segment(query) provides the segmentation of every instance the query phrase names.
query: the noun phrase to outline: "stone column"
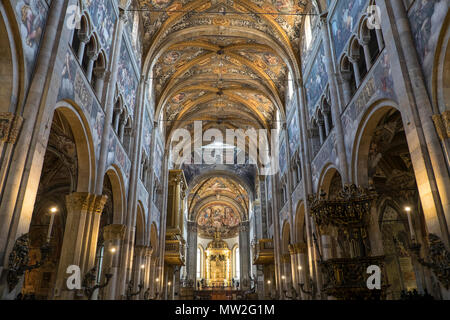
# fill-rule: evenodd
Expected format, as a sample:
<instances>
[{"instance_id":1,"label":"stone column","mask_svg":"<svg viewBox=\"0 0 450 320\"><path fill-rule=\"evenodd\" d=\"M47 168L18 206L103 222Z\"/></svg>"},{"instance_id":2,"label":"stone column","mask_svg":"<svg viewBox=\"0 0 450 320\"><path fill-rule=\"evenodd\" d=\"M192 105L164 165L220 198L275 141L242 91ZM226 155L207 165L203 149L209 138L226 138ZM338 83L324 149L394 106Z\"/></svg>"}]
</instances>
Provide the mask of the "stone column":
<instances>
[{"instance_id":1,"label":"stone column","mask_svg":"<svg viewBox=\"0 0 450 320\"><path fill-rule=\"evenodd\" d=\"M188 281L192 281L193 286L195 287L196 280L197 260L197 225L195 221L188 221L187 224L188 225L187 242L188 247L187 254L186 264L187 273L187 277Z\"/></svg>"},{"instance_id":2,"label":"stone column","mask_svg":"<svg viewBox=\"0 0 450 320\"><path fill-rule=\"evenodd\" d=\"M83 277L94 265L98 236L100 217L105 203L107 199L106 196L98 196L87 193L73 193L66 196L67 217L56 282L54 294L55 299L68 300L83 298L82 294L76 296L74 291L67 289L66 282L69 275L66 272L68 266L73 265L79 266Z\"/></svg>"},{"instance_id":3,"label":"stone column","mask_svg":"<svg viewBox=\"0 0 450 320\"><path fill-rule=\"evenodd\" d=\"M354 75L355 77L356 87L359 88L361 84L361 80L362 81L358 63L360 58L361 57L356 56L352 56L348 58L351 64L352 62Z\"/></svg>"},{"instance_id":4,"label":"stone column","mask_svg":"<svg viewBox=\"0 0 450 320\"><path fill-rule=\"evenodd\" d=\"M314 247L313 236L314 224L310 215L310 209L308 201L308 195L314 192L312 182L311 159L307 130L307 109L305 88L298 79L296 94L299 102L298 109L299 123L303 124L300 126L301 134L301 147L303 187L304 193L303 198L305 209L305 218L307 242L308 258L309 256L307 267L312 279L316 283L318 283L320 277L318 270L316 255L316 251ZM309 285L309 278L307 282ZM312 297L313 300L316 297Z\"/></svg>"},{"instance_id":5,"label":"stone column","mask_svg":"<svg viewBox=\"0 0 450 320\"><path fill-rule=\"evenodd\" d=\"M240 223L239 230L239 235L240 269L240 288L243 290L248 290L250 287L250 250L249 227L249 221L245 221Z\"/></svg>"},{"instance_id":6,"label":"stone column","mask_svg":"<svg viewBox=\"0 0 450 320\"><path fill-rule=\"evenodd\" d=\"M100 101L102 100L102 94L104 85L104 81L106 70L103 68L95 68L93 71L94 75L96 79L95 86L95 92L97 96Z\"/></svg>"},{"instance_id":7,"label":"stone column","mask_svg":"<svg viewBox=\"0 0 450 320\"><path fill-rule=\"evenodd\" d=\"M146 264L145 257L146 259L146 252L148 248L147 246L137 245L134 249L133 269L133 273L132 277L134 286L133 292L137 292L139 289L139 285L142 284L143 286L141 293L137 296L133 297L133 300L138 300L142 296L145 291L145 285L144 287L145 282L144 280Z\"/></svg>"},{"instance_id":8,"label":"stone column","mask_svg":"<svg viewBox=\"0 0 450 320\"><path fill-rule=\"evenodd\" d=\"M370 36L368 39L363 38L362 41L362 46L364 51L365 61L367 68L368 72L372 67L372 59L369 47Z\"/></svg>"},{"instance_id":9,"label":"stone column","mask_svg":"<svg viewBox=\"0 0 450 320\"><path fill-rule=\"evenodd\" d=\"M350 84L351 78L351 72L349 71L341 71L340 73L343 90L344 100L345 106L349 104L352 98L352 92Z\"/></svg>"},{"instance_id":10,"label":"stone column","mask_svg":"<svg viewBox=\"0 0 450 320\"><path fill-rule=\"evenodd\" d=\"M348 183L350 180L348 172L348 165L345 147L345 143L340 114L339 97L337 86L337 80L332 61L332 54L329 36L327 13L320 16L321 21L322 39L325 55L325 63L329 81L330 97L332 117L335 122L336 141L337 151L343 183Z\"/></svg>"},{"instance_id":11,"label":"stone column","mask_svg":"<svg viewBox=\"0 0 450 320\"><path fill-rule=\"evenodd\" d=\"M86 33L79 32L78 33L76 29L74 32L76 32L78 37L80 41L80 43L78 51L76 54L77 54L78 61L81 63L84 55L85 53L85 48L89 40L89 39Z\"/></svg>"},{"instance_id":12,"label":"stone column","mask_svg":"<svg viewBox=\"0 0 450 320\"><path fill-rule=\"evenodd\" d=\"M103 227L104 249L104 255L102 267L101 283L104 283L105 279L105 274L108 273L112 275L109 285L103 289L101 293L101 298L105 300L113 300L117 298L117 290L119 273L120 253L123 246L123 241L125 237L126 230L126 226L121 224L114 224Z\"/></svg>"},{"instance_id":13,"label":"stone column","mask_svg":"<svg viewBox=\"0 0 450 320\"><path fill-rule=\"evenodd\" d=\"M113 52L110 67L111 67L110 80L108 84L108 90L105 105L105 118L100 155L98 171L98 177L96 187L96 192L101 194L103 186L103 182L105 171L109 142L109 138L113 113L114 105L115 91L117 80L121 46L122 46L123 33L124 27L127 21L127 15L124 9L120 9L119 18L116 35L113 44Z\"/></svg>"}]
</instances>

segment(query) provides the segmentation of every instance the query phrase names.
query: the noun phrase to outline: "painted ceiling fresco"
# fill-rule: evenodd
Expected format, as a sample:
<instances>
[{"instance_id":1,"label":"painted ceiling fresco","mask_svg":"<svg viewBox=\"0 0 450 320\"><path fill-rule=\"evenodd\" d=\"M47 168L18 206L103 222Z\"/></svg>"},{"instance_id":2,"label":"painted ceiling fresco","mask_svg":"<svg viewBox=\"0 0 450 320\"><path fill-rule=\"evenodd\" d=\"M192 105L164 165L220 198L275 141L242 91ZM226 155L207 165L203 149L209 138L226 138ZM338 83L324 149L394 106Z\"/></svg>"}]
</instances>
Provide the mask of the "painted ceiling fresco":
<instances>
[{"instance_id":1,"label":"painted ceiling fresco","mask_svg":"<svg viewBox=\"0 0 450 320\"><path fill-rule=\"evenodd\" d=\"M287 65L298 65L298 54L301 19L308 1L295 0L140 0L139 3L144 22L144 52L149 58L155 92L155 108L162 111L168 128L167 137L174 128L186 126L190 121L201 120L227 120L231 122L242 121L238 126L246 125L255 128L268 128L272 126L277 109L284 110L285 90L289 73Z\"/></svg>"},{"instance_id":2,"label":"painted ceiling fresco","mask_svg":"<svg viewBox=\"0 0 450 320\"><path fill-rule=\"evenodd\" d=\"M206 208L202 209L197 218L198 232L199 236L207 238L213 238L216 232L221 232L221 238L229 238L233 237L237 235L240 221L239 213L238 215L233 208L219 203L211 203Z\"/></svg>"}]
</instances>

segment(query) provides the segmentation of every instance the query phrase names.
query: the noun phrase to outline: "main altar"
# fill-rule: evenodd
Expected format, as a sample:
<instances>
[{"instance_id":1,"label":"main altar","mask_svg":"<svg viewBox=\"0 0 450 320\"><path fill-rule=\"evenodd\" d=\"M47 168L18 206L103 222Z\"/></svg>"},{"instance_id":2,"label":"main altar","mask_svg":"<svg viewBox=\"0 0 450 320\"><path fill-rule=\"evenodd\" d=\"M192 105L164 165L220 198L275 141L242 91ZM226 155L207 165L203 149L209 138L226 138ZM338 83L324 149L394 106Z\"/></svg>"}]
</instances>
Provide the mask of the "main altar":
<instances>
[{"instance_id":1,"label":"main altar","mask_svg":"<svg viewBox=\"0 0 450 320\"><path fill-rule=\"evenodd\" d=\"M231 255L231 251L228 247L227 243L221 239L221 232L216 232L214 236L214 240L209 243L206 250L206 282L208 287L231 287L232 283Z\"/></svg>"}]
</instances>

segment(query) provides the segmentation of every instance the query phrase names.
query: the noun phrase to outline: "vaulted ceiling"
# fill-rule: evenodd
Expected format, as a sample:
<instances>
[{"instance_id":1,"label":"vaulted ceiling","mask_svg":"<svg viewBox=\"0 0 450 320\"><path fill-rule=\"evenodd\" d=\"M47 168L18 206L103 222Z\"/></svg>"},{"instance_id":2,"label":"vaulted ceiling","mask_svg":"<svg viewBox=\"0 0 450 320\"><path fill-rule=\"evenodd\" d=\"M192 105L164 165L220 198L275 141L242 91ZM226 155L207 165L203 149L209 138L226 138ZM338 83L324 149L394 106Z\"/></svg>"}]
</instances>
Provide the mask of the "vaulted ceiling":
<instances>
[{"instance_id":1,"label":"vaulted ceiling","mask_svg":"<svg viewBox=\"0 0 450 320\"><path fill-rule=\"evenodd\" d=\"M201 120L218 124L223 128L270 128L274 126L275 114L278 109L283 115L288 77L290 71L298 76L298 59L299 37L302 15L309 1L287 0L140 0L140 8L144 21L144 50L146 57L144 68L153 80L154 103L157 114L161 112L166 123L167 135L175 128L188 126L192 121Z\"/></svg>"}]
</instances>

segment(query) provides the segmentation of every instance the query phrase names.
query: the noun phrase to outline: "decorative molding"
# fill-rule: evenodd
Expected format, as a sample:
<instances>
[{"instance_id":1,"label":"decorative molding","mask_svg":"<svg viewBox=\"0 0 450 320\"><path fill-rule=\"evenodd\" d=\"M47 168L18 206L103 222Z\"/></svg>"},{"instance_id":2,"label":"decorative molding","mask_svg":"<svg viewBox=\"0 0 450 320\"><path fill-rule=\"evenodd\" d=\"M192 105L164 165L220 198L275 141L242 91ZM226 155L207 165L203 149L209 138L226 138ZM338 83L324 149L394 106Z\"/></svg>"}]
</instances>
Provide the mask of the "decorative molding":
<instances>
[{"instance_id":1,"label":"decorative molding","mask_svg":"<svg viewBox=\"0 0 450 320\"><path fill-rule=\"evenodd\" d=\"M108 225L103 228L103 236L105 240L123 240L125 239L126 229L127 229L125 225L119 224L110 224L112 225Z\"/></svg>"}]
</instances>

